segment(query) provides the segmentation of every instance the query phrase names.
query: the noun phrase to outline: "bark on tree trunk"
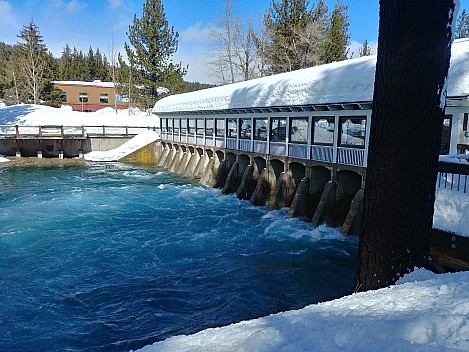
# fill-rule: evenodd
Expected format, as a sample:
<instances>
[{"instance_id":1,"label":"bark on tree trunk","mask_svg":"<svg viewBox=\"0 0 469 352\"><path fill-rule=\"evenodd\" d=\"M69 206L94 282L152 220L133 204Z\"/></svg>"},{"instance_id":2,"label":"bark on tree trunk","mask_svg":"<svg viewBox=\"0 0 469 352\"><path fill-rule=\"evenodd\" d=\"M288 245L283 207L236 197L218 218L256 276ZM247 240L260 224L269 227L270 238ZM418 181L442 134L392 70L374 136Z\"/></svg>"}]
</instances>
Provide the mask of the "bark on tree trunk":
<instances>
[{"instance_id":1,"label":"bark on tree trunk","mask_svg":"<svg viewBox=\"0 0 469 352\"><path fill-rule=\"evenodd\" d=\"M440 98L446 94L445 81L449 67L452 19L457 15L453 0L432 1L431 6L427 0L398 1L390 0L381 0L378 48L373 107L364 202L364 215L358 255L357 282L357 291L381 288L394 283L401 276L417 267L424 267L428 264L429 242L432 225L441 128L444 111Z\"/></svg>"}]
</instances>

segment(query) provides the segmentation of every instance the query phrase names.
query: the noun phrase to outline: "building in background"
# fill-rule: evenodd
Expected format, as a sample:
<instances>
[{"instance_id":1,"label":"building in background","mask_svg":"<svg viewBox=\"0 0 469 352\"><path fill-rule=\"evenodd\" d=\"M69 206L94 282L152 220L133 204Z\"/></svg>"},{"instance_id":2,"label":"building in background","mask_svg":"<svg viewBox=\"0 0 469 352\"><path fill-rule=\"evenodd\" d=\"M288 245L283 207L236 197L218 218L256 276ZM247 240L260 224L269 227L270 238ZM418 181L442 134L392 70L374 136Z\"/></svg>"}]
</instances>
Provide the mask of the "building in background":
<instances>
[{"instance_id":1,"label":"building in background","mask_svg":"<svg viewBox=\"0 0 469 352\"><path fill-rule=\"evenodd\" d=\"M60 90L60 94L62 99L62 105L71 106L73 110L78 111L92 112L107 107L116 107L119 109L124 109L128 107L128 98L116 95L114 83L110 82L95 81L91 82L77 81L52 81L52 83L56 88Z\"/></svg>"}]
</instances>

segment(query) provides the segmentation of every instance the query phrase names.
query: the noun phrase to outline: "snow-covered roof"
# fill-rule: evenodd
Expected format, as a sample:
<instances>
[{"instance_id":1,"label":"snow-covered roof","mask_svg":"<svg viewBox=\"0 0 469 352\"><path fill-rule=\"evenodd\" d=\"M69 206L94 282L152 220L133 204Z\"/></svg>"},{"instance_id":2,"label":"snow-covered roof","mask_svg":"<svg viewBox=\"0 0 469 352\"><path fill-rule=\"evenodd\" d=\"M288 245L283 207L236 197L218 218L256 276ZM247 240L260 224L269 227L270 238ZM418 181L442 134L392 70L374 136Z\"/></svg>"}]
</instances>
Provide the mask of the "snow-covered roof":
<instances>
[{"instance_id":1,"label":"snow-covered roof","mask_svg":"<svg viewBox=\"0 0 469 352\"><path fill-rule=\"evenodd\" d=\"M373 97L376 56L374 55L299 70L208 89L166 97L158 101L153 108L154 113L214 110L274 107L371 102ZM454 41L452 48L452 54L449 74L448 97L469 96L469 39L463 39Z\"/></svg>"},{"instance_id":2,"label":"snow-covered roof","mask_svg":"<svg viewBox=\"0 0 469 352\"><path fill-rule=\"evenodd\" d=\"M96 80L92 82L78 81L53 81L50 83L63 85L82 86L90 86L99 87L110 88L114 88L114 83L112 82L103 82L99 80Z\"/></svg>"}]
</instances>

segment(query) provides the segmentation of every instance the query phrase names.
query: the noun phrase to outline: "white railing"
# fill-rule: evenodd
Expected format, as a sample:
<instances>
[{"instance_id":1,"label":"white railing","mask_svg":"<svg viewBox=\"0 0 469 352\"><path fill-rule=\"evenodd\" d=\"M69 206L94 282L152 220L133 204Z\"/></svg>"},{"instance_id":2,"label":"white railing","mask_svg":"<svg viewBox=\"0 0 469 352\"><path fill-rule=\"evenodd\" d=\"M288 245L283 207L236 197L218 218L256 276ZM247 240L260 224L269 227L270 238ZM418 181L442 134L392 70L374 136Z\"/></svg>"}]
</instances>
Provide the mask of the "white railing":
<instances>
[{"instance_id":1,"label":"white railing","mask_svg":"<svg viewBox=\"0 0 469 352\"><path fill-rule=\"evenodd\" d=\"M270 142L270 147L269 145L270 153L271 154L281 156L286 156L286 153L287 147L286 143Z\"/></svg>"},{"instance_id":2,"label":"white railing","mask_svg":"<svg viewBox=\"0 0 469 352\"><path fill-rule=\"evenodd\" d=\"M331 163L334 162L334 150L332 146L322 146L314 145L312 146L311 147L311 160L329 162Z\"/></svg>"},{"instance_id":3,"label":"white railing","mask_svg":"<svg viewBox=\"0 0 469 352\"><path fill-rule=\"evenodd\" d=\"M350 165L355 166L366 166L365 156L365 152L364 149L344 148L338 148L338 158L337 162L340 164Z\"/></svg>"},{"instance_id":4,"label":"white railing","mask_svg":"<svg viewBox=\"0 0 469 352\"><path fill-rule=\"evenodd\" d=\"M268 145L266 141L256 141L256 139L253 143L253 152L264 154L267 154L267 145Z\"/></svg>"},{"instance_id":5,"label":"white railing","mask_svg":"<svg viewBox=\"0 0 469 352\"><path fill-rule=\"evenodd\" d=\"M245 151L251 152L251 140L247 139L240 139L239 144L239 149Z\"/></svg>"},{"instance_id":6,"label":"white railing","mask_svg":"<svg viewBox=\"0 0 469 352\"><path fill-rule=\"evenodd\" d=\"M159 128L155 127L131 126L74 126L52 125L33 126L27 125L0 125L0 139L11 138L19 139L28 138L57 138L61 139L66 138L108 137L124 137L136 135L146 130L151 129L159 132ZM168 138L167 134L164 138Z\"/></svg>"},{"instance_id":7,"label":"white railing","mask_svg":"<svg viewBox=\"0 0 469 352\"><path fill-rule=\"evenodd\" d=\"M308 147L306 144L296 144L290 143L288 153L290 157L294 157L298 158L307 159L307 155Z\"/></svg>"},{"instance_id":8,"label":"white railing","mask_svg":"<svg viewBox=\"0 0 469 352\"><path fill-rule=\"evenodd\" d=\"M231 149L235 150L238 149L237 143L237 139L233 139L229 138L226 141L227 145L226 147L227 149Z\"/></svg>"}]
</instances>

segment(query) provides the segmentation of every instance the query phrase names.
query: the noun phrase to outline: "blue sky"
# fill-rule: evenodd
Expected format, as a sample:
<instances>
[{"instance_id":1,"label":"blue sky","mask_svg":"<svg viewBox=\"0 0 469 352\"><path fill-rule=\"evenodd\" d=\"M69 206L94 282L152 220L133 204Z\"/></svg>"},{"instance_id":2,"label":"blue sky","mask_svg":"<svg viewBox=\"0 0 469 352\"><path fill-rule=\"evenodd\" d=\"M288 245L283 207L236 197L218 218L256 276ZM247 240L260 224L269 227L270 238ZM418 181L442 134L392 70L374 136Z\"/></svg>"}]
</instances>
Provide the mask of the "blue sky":
<instances>
[{"instance_id":1,"label":"blue sky","mask_svg":"<svg viewBox=\"0 0 469 352\"><path fill-rule=\"evenodd\" d=\"M141 18L143 0L23 0L0 0L0 41L12 44L17 42L17 35L22 27L33 18L41 33L49 50L58 57L66 43L86 52L91 45L95 51L98 46L102 53L108 56L111 50L111 37L114 32L114 41L116 49L122 52L124 43L127 39L126 32L133 19L134 14ZM189 71L185 79L192 81L210 82L214 80L206 72L206 62L210 53L209 27L213 26L216 17L222 15L225 0L163 0L168 21L180 34L179 49L173 60L178 62L182 61L184 65L189 64ZM351 52L356 52L365 39L373 44L377 43L379 0L342 0L349 8L351 43ZM261 20L263 12L269 7L271 0L233 0L233 13L247 19L252 16ZM461 8L468 8L469 0L461 0ZM326 4L332 9L336 0L326 0ZM311 0L311 4L316 2Z\"/></svg>"}]
</instances>

